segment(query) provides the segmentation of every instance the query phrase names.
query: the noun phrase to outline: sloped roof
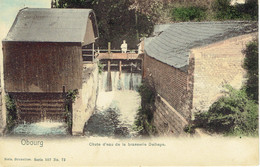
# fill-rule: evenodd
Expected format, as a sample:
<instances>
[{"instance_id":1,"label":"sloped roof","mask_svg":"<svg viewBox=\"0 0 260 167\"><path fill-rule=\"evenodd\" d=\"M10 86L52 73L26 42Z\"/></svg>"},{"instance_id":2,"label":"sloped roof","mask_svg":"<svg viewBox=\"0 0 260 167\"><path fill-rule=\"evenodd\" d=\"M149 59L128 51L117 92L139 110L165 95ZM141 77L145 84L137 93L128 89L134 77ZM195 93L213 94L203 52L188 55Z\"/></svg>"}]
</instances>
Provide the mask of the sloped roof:
<instances>
[{"instance_id":1,"label":"sloped roof","mask_svg":"<svg viewBox=\"0 0 260 167\"><path fill-rule=\"evenodd\" d=\"M189 53L190 49L206 45L219 41L244 34L250 33L258 31L258 26L256 22L247 22L229 21L227 22L192 22L174 23L169 26L161 25L156 25L163 27L161 32L156 32L157 36L152 37L145 39L144 44L144 49L147 54L152 57L160 61L172 66L180 69L187 72L187 68L189 61ZM155 27L156 31L161 29L159 27Z\"/></svg>"},{"instance_id":2,"label":"sloped roof","mask_svg":"<svg viewBox=\"0 0 260 167\"><path fill-rule=\"evenodd\" d=\"M53 9L45 8L25 8L20 10L9 32L6 37L3 41L15 41L38 42L83 42L86 31L87 23L90 14L94 11L90 9L63 9L51 8Z\"/></svg>"}]
</instances>

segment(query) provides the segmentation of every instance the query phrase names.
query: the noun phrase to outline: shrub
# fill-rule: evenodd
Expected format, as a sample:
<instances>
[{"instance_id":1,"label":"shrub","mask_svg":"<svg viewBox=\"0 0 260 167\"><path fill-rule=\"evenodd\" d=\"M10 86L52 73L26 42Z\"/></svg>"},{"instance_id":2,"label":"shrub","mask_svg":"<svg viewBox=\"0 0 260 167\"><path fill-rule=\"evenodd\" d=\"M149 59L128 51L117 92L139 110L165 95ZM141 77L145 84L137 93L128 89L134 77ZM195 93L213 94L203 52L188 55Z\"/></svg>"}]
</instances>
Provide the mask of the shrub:
<instances>
[{"instance_id":1,"label":"shrub","mask_svg":"<svg viewBox=\"0 0 260 167\"><path fill-rule=\"evenodd\" d=\"M258 39L251 42L249 43L244 51L243 51L245 55L244 63L243 67L247 70L247 77L248 79L246 85L246 89L248 96L253 97L251 98L257 102L258 102L258 92L259 94L258 87L258 80L259 76L258 71Z\"/></svg>"},{"instance_id":2,"label":"shrub","mask_svg":"<svg viewBox=\"0 0 260 167\"><path fill-rule=\"evenodd\" d=\"M134 125L135 126L135 130L139 131L139 133L143 134L143 135L148 133L149 134L154 134L156 133L156 129L155 128L152 124L153 114L155 98L155 90L150 86L146 83L144 83L139 87L138 91L141 97L141 104L142 104L138 111Z\"/></svg>"},{"instance_id":3,"label":"shrub","mask_svg":"<svg viewBox=\"0 0 260 167\"><path fill-rule=\"evenodd\" d=\"M65 102L66 102L65 107L66 112L65 117L66 117L65 121L66 121L68 126L68 130L71 134L72 126L72 105L75 101L78 95L79 94L78 89L74 89L76 90L70 90L67 92Z\"/></svg>"},{"instance_id":4,"label":"shrub","mask_svg":"<svg viewBox=\"0 0 260 167\"><path fill-rule=\"evenodd\" d=\"M217 132L232 135L242 135L253 136L258 135L258 105L254 101L249 99L245 90L246 89L236 90L231 87L232 86L227 86L228 91L226 92L226 96L221 97L219 100L212 104L211 108L206 112L197 114L195 117L195 122L197 127L202 127L212 132Z\"/></svg>"},{"instance_id":5,"label":"shrub","mask_svg":"<svg viewBox=\"0 0 260 167\"><path fill-rule=\"evenodd\" d=\"M6 123L7 123L6 127L8 131L11 131L17 122L17 118L18 119L16 107L14 99L9 95L7 95L5 96L6 104L7 114L7 118Z\"/></svg>"},{"instance_id":6,"label":"shrub","mask_svg":"<svg viewBox=\"0 0 260 167\"><path fill-rule=\"evenodd\" d=\"M189 7L183 7L173 8L172 13L172 19L175 21L200 21L205 19L206 17L206 9L201 7L198 7L193 6Z\"/></svg>"},{"instance_id":7,"label":"shrub","mask_svg":"<svg viewBox=\"0 0 260 167\"><path fill-rule=\"evenodd\" d=\"M101 74L102 74L104 67L104 65L99 62L98 63L98 73Z\"/></svg>"},{"instance_id":8,"label":"shrub","mask_svg":"<svg viewBox=\"0 0 260 167\"><path fill-rule=\"evenodd\" d=\"M232 0L216 0L213 4L212 8L215 13L215 15L216 19L220 20L235 19L239 18L239 13L237 12L235 7L230 5L230 1Z\"/></svg>"},{"instance_id":9,"label":"shrub","mask_svg":"<svg viewBox=\"0 0 260 167\"><path fill-rule=\"evenodd\" d=\"M230 1L232 0L217 0L213 2L212 9L215 13L215 18L218 20L231 20L235 19L246 20L258 20L258 1L256 0L249 0L244 4L235 4L234 6L230 5Z\"/></svg>"}]
</instances>

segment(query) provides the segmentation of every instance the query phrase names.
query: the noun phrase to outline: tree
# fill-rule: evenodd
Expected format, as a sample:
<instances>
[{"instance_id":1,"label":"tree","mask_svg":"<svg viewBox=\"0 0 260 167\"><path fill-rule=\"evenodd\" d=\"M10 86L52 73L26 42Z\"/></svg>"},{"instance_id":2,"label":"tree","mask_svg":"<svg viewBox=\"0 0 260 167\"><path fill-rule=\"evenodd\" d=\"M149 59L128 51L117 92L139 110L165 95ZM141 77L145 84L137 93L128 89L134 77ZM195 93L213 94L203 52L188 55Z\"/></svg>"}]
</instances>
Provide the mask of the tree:
<instances>
[{"instance_id":1,"label":"tree","mask_svg":"<svg viewBox=\"0 0 260 167\"><path fill-rule=\"evenodd\" d=\"M259 95L258 86L259 82L258 81L259 77L258 70L258 39L251 42L249 43L244 51L245 57L244 63L244 67L247 71L247 78L246 89L248 96L249 96L258 103L258 93Z\"/></svg>"},{"instance_id":2,"label":"tree","mask_svg":"<svg viewBox=\"0 0 260 167\"><path fill-rule=\"evenodd\" d=\"M258 0L247 0L245 4L235 4L234 6L230 5L230 1L232 0L215 0L212 6L212 8L215 13L215 15L216 19L221 20L231 20L235 19L250 20L258 20Z\"/></svg>"},{"instance_id":3,"label":"tree","mask_svg":"<svg viewBox=\"0 0 260 167\"><path fill-rule=\"evenodd\" d=\"M136 49L139 41L139 33L141 37L149 34L152 32L153 26L146 15L142 14L134 9L135 8L130 8L133 3L129 0L120 0L118 1L110 0L57 0L55 7L60 8L90 8L94 10L96 15L99 31L100 38L98 42L99 46L103 48L107 48L107 43L111 41L111 48L119 48L123 40L126 40L130 49Z\"/></svg>"}]
</instances>

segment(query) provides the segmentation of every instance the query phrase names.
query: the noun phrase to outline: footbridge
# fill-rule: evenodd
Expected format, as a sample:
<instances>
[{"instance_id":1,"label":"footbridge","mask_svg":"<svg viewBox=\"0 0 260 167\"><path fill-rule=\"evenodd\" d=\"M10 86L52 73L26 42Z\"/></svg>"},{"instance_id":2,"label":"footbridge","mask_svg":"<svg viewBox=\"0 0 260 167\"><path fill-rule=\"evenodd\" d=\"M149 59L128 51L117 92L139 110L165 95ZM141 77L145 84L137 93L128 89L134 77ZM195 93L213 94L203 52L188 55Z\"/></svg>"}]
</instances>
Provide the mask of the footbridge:
<instances>
[{"instance_id":1,"label":"footbridge","mask_svg":"<svg viewBox=\"0 0 260 167\"><path fill-rule=\"evenodd\" d=\"M139 55L135 52L129 52L131 51L124 53L119 53L119 50L117 50L109 52L109 49L108 52L104 53L99 53L97 57L99 60L100 64L104 65L103 66L103 70L106 71L115 71L124 72L141 73L142 69L142 60Z\"/></svg>"}]
</instances>

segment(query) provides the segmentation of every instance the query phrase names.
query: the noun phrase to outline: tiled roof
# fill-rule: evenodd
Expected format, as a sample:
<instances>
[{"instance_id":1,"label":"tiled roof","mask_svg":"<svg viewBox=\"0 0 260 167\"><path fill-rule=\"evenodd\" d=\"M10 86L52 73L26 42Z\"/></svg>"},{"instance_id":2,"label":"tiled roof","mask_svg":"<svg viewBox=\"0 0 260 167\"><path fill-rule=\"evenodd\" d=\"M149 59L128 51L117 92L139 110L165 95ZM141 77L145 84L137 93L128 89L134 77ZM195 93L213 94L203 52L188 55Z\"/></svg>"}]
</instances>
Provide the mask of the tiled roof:
<instances>
[{"instance_id":1,"label":"tiled roof","mask_svg":"<svg viewBox=\"0 0 260 167\"><path fill-rule=\"evenodd\" d=\"M17 41L40 42L81 42L84 40L84 36L86 32L87 22L89 15L92 11L91 9L60 9L54 8L50 9L46 8L25 8L20 10L7 36L3 41Z\"/></svg>"},{"instance_id":2,"label":"tiled roof","mask_svg":"<svg viewBox=\"0 0 260 167\"><path fill-rule=\"evenodd\" d=\"M145 39L144 44L144 49L147 54L152 57L160 61L172 66L180 69L187 72L187 68L189 61L189 53L190 49L197 47L208 45L215 42L223 40L240 35L254 32L258 31L258 24L255 22L247 22L229 21L227 22L192 22L174 23L169 26L162 25L157 25L159 27L155 27L156 32L157 36L152 37ZM161 26L163 27L161 32L157 32L159 31Z\"/></svg>"}]
</instances>

